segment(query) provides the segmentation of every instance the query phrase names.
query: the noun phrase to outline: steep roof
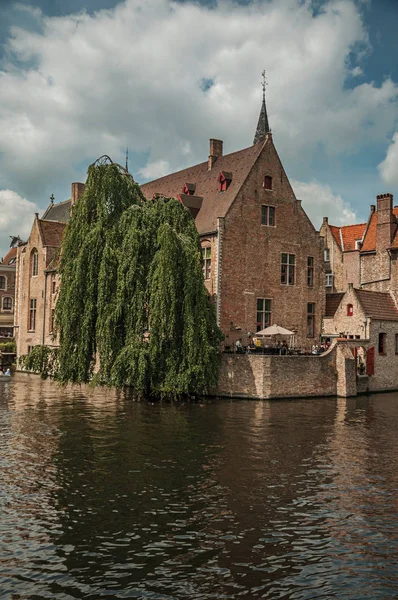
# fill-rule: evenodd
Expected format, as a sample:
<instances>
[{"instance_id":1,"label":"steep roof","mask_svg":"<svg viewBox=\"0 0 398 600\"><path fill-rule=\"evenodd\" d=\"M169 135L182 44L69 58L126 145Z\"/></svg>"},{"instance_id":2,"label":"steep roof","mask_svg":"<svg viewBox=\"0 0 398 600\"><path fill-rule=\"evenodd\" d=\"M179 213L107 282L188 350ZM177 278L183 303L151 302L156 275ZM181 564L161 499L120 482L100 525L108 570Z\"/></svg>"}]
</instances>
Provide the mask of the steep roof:
<instances>
[{"instance_id":1,"label":"steep roof","mask_svg":"<svg viewBox=\"0 0 398 600\"><path fill-rule=\"evenodd\" d=\"M53 221L43 220L38 219L38 222L43 241L43 246L56 247L60 247L61 245L63 233L66 227L66 223Z\"/></svg>"},{"instance_id":2,"label":"steep roof","mask_svg":"<svg viewBox=\"0 0 398 600\"><path fill-rule=\"evenodd\" d=\"M341 248L340 228L336 226L331 225L329 226L334 239L341 250L342 246Z\"/></svg>"},{"instance_id":3,"label":"steep roof","mask_svg":"<svg viewBox=\"0 0 398 600\"><path fill-rule=\"evenodd\" d=\"M326 300L325 317L332 317L335 315L336 311L339 306L342 299L345 294L343 293L328 293L330 294L326 294Z\"/></svg>"},{"instance_id":4,"label":"steep roof","mask_svg":"<svg viewBox=\"0 0 398 600\"><path fill-rule=\"evenodd\" d=\"M182 193L185 183L196 183L195 195L203 198L203 203L195 221L199 233L208 233L216 230L217 217L224 217L228 211L241 187L264 147L264 143L259 143L248 148L226 155L217 158L213 168L209 171L207 161L142 185L141 190L147 199L151 199L157 193L169 197L174 197ZM226 191L220 193L218 179L220 171L232 173L232 179ZM265 144L273 143L271 138L267 138Z\"/></svg>"},{"instance_id":5,"label":"steep roof","mask_svg":"<svg viewBox=\"0 0 398 600\"><path fill-rule=\"evenodd\" d=\"M17 252L17 247L14 247L10 249L4 258L1 264L6 265L15 264L16 260Z\"/></svg>"},{"instance_id":6,"label":"steep roof","mask_svg":"<svg viewBox=\"0 0 398 600\"><path fill-rule=\"evenodd\" d=\"M361 249L362 252L371 252L376 250L376 244L377 220L377 211L372 213L368 227L365 235L364 242ZM394 238L391 244L391 248L398 248L398 229L395 233ZM398 207L393 207L393 215L398 218Z\"/></svg>"},{"instance_id":7,"label":"steep roof","mask_svg":"<svg viewBox=\"0 0 398 600\"><path fill-rule=\"evenodd\" d=\"M366 316L381 320L389 320L398 321L398 311L390 294L386 292L379 292L354 289L355 293L363 309Z\"/></svg>"},{"instance_id":8,"label":"steep roof","mask_svg":"<svg viewBox=\"0 0 398 600\"><path fill-rule=\"evenodd\" d=\"M71 200L70 198L69 200L55 204L51 203L43 214L42 219L53 221L64 222L68 222L70 218Z\"/></svg>"},{"instance_id":9,"label":"steep roof","mask_svg":"<svg viewBox=\"0 0 398 600\"><path fill-rule=\"evenodd\" d=\"M364 234L366 229L366 223L357 224L344 226L340 227L331 225L329 226L333 237L341 250L345 251L344 252L356 250L355 245L356 240L362 240Z\"/></svg>"}]
</instances>

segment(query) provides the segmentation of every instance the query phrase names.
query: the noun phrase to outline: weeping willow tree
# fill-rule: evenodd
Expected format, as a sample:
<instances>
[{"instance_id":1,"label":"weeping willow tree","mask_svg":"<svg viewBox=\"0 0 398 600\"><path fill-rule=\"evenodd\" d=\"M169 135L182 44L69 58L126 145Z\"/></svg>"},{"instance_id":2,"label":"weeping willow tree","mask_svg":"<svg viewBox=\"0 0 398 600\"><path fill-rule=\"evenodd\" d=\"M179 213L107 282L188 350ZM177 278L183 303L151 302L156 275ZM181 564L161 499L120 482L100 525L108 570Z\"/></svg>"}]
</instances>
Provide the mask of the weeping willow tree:
<instances>
[{"instance_id":1,"label":"weeping willow tree","mask_svg":"<svg viewBox=\"0 0 398 600\"><path fill-rule=\"evenodd\" d=\"M145 202L138 186L115 165L90 166L85 193L75 207L65 232L60 261L61 287L56 309L56 327L59 333L60 347L57 356L57 378L62 382L94 383L118 386L131 386L139 395L176 396L184 394L203 393L216 384L218 373L218 350L221 334L216 324L215 313L203 284L199 237L190 213L176 199L158 198Z\"/></svg>"}]
</instances>

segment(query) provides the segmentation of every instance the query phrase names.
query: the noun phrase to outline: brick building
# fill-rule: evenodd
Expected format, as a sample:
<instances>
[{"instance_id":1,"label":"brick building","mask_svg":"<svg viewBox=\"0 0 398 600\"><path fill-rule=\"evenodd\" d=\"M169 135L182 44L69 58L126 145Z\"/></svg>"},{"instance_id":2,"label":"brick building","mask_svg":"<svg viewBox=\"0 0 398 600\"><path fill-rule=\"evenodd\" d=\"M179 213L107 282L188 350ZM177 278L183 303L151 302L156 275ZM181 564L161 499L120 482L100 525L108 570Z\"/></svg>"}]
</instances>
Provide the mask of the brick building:
<instances>
[{"instance_id":1,"label":"brick building","mask_svg":"<svg viewBox=\"0 0 398 600\"><path fill-rule=\"evenodd\" d=\"M0 264L0 337L12 337L14 334L14 313L15 291L15 284L16 262L17 248L11 248Z\"/></svg>"},{"instance_id":2,"label":"brick building","mask_svg":"<svg viewBox=\"0 0 398 600\"><path fill-rule=\"evenodd\" d=\"M54 314L59 285L59 276L56 269L64 230L70 215L71 208L84 191L84 184L73 182L71 199L57 204L52 201L41 219L36 214L28 241L17 246L17 265L15 299L15 337L17 345L17 356L26 355L33 346L44 344L50 346L58 345L53 333L54 325Z\"/></svg>"},{"instance_id":3,"label":"brick building","mask_svg":"<svg viewBox=\"0 0 398 600\"><path fill-rule=\"evenodd\" d=\"M319 338L325 299L324 276L323 243L294 193L275 147L269 125L264 97L253 146L224 156L222 140L211 139L208 160L194 166L142 185L141 190L148 199L157 194L178 197L185 205L189 200L199 207L195 220L201 241L205 284L216 305L218 322L226 337L226 345L232 345L239 337L246 343L248 332L254 332L275 323L295 332L295 344L307 347Z\"/></svg>"}]
</instances>

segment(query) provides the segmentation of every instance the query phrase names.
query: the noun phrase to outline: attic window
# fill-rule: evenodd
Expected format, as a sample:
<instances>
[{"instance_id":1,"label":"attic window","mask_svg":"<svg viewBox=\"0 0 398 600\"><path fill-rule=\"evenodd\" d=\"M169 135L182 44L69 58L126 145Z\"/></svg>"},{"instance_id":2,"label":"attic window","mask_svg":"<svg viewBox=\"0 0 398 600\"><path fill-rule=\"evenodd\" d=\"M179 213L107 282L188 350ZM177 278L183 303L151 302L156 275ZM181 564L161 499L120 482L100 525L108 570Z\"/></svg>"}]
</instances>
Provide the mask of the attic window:
<instances>
[{"instance_id":1,"label":"attic window","mask_svg":"<svg viewBox=\"0 0 398 600\"><path fill-rule=\"evenodd\" d=\"M353 316L354 312L353 310L353 306L352 304L348 304L347 307L347 316Z\"/></svg>"},{"instance_id":2,"label":"attic window","mask_svg":"<svg viewBox=\"0 0 398 600\"><path fill-rule=\"evenodd\" d=\"M264 177L264 181L263 186L265 190L272 190L272 177L267 175Z\"/></svg>"},{"instance_id":3,"label":"attic window","mask_svg":"<svg viewBox=\"0 0 398 600\"><path fill-rule=\"evenodd\" d=\"M218 177L219 188L219 192L223 192L227 190L229 186L232 179L232 173L223 171L221 171Z\"/></svg>"},{"instance_id":4,"label":"attic window","mask_svg":"<svg viewBox=\"0 0 398 600\"><path fill-rule=\"evenodd\" d=\"M196 188L196 184L192 183L185 183L182 190L182 193L188 195L194 195Z\"/></svg>"}]
</instances>

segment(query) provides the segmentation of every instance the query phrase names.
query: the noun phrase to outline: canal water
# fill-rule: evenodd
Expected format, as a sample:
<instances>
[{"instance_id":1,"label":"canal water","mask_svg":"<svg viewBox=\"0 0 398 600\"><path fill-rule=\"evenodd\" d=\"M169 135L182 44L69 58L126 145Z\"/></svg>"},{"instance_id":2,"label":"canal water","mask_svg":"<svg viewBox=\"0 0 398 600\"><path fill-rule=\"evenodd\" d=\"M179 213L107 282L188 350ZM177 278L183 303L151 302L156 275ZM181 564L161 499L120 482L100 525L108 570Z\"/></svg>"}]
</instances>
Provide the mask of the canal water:
<instances>
[{"instance_id":1,"label":"canal water","mask_svg":"<svg viewBox=\"0 0 398 600\"><path fill-rule=\"evenodd\" d=\"M374 599L398 597L398 462L396 449L398 426L398 394L386 394L347 400L325 399L265 402L251 401L213 401L173 404L137 403L124 394L103 390L62 388L34 377L20 375L0 385L0 598L29 600L123 598L198 600L243 598L292 599Z\"/></svg>"}]
</instances>

